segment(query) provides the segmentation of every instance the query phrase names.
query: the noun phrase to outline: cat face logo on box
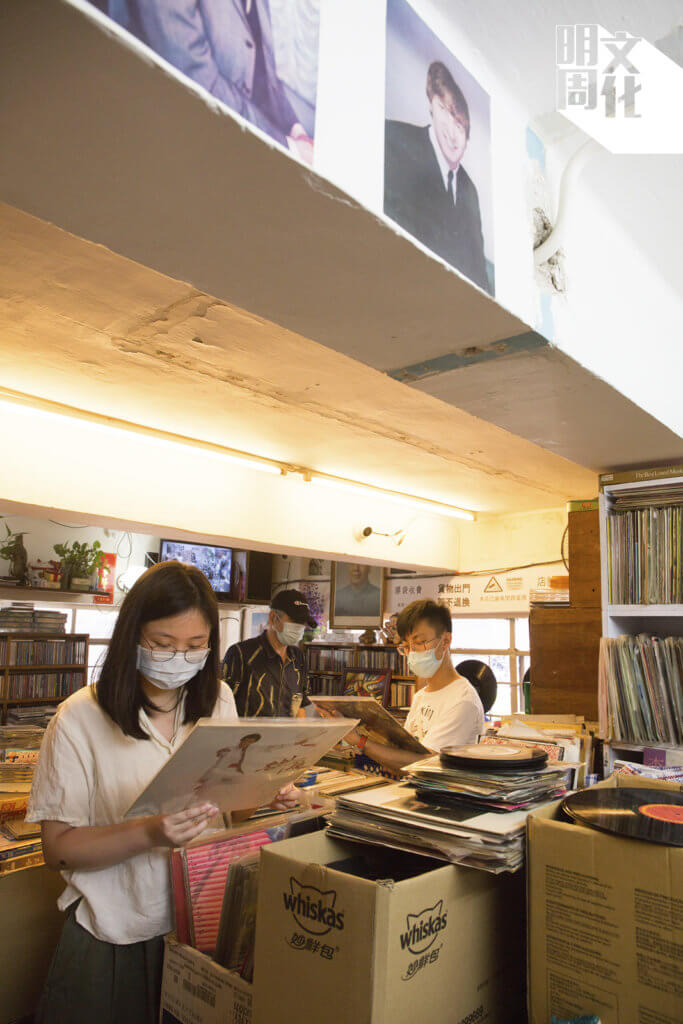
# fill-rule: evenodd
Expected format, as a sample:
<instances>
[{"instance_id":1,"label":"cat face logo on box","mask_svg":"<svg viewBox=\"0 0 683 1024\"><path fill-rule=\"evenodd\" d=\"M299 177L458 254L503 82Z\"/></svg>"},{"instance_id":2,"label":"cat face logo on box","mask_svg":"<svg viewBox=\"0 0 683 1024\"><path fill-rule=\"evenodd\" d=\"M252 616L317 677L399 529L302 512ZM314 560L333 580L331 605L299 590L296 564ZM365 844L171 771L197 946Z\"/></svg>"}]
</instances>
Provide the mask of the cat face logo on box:
<instances>
[{"instance_id":1,"label":"cat face logo on box","mask_svg":"<svg viewBox=\"0 0 683 1024\"><path fill-rule=\"evenodd\" d=\"M313 886L304 885L292 876L290 880L290 892L283 893L284 907L291 912L298 925L305 931L318 936L325 935L333 929L344 930L344 912L335 909L337 894L336 890L329 890L323 891Z\"/></svg>"},{"instance_id":2,"label":"cat face logo on box","mask_svg":"<svg viewBox=\"0 0 683 1024\"><path fill-rule=\"evenodd\" d=\"M299 590L287 589L273 595L266 629L261 635L244 640L230 647L225 656L222 668L222 678L233 690L238 713L242 717L306 717L311 714L305 658L299 645L303 639L305 629L317 626L304 595Z\"/></svg>"},{"instance_id":3,"label":"cat face logo on box","mask_svg":"<svg viewBox=\"0 0 683 1024\"><path fill-rule=\"evenodd\" d=\"M439 900L435 905L422 911L415 915L407 914L407 931L401 933L400 938L401 950L407 949L415 955L424 953L432 946L438 935L447 927L447 911L443 911L443 900Z\"/></svg>"}]
</instances>

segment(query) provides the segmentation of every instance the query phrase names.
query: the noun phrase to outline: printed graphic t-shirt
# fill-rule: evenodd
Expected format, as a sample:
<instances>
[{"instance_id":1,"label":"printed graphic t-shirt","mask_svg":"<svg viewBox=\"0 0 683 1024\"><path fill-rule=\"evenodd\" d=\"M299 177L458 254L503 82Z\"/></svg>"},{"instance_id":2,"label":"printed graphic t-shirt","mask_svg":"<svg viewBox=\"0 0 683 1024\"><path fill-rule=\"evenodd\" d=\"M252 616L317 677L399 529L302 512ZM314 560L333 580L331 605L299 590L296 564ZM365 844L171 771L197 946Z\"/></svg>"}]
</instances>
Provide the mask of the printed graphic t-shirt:
<instances>
[{"instance_id":1,"label":"printed graphic t-shirt","mask_svg":"<svg viewBox=\"0 0 683 1024\"><path fill-rule=\"evenodd\" d=\"M432 692L425 687L415 693L405 725L407 730L429 749L438 752L445 747L454 747L474 743L484 727L484 713L481 701L475 689L467 680L460 677L442 689Z\"/></svg>"}]
</instances>

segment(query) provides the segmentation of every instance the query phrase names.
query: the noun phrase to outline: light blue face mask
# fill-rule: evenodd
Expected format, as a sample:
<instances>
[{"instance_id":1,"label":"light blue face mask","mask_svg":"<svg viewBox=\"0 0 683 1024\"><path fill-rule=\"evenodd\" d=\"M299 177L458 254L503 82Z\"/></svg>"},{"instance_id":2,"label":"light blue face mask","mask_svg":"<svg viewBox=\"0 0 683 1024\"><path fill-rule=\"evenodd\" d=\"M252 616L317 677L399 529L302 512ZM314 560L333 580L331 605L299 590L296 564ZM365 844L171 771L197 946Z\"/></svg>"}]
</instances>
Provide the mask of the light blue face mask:
<instances>
[{"instance_id":1,"label":"light blue face mask","mask_svg":"<svg viewBox=\"0 0 683 1024\"><path fill-rule=\"evenodd\" d=\"M155 659L151 650L139 644L137 650L137 667L144 677L161 689L170 690L179 688L191 680L206 664L210 651L209 649L191 652L192 659L189 663L185 656L185 652L176 652L169 658L162 662Z\"/></svg>"},{"instance_id":2,"label":"light blue face mask","mask_svg":"<svg viewBox=\"0 0 683 1024\"><path fill-rule=\"evenodd\" d=\"M305 630L305 626L303 625L291 622L282 623L282 627L281 631L275 630L279 642L284 646L296 646L302 640Z\"/></svg>"},{"instance_id":3,"label":"light blue face mask","mask_svg":"<svg viewBox=\"0 0 683 1024\"><path fill-rule=\"evenodd\" d=\"M439 659L433 650L429 650L422 652L410 651L408 655L408 665L410 672L419 678L430 678L434 676L441 666L445 655L445 650Z\"/></svg>"}]
</instances>

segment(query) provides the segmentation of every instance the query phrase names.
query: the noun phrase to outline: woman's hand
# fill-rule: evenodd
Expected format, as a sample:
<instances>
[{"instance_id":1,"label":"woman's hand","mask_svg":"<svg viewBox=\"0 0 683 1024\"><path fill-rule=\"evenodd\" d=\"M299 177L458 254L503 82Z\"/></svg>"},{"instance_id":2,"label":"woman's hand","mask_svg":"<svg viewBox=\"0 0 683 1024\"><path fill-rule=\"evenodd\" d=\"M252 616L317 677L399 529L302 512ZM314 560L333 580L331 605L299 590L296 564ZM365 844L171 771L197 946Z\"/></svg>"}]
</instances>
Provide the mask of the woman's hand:
<instances>
[{"instance_id":1,"label":"woman's hand","mask_svg":"<svg viewBox=\"0 0 683 1024\"><path fill-rule=\"evenodd\" d=\"M281 789L273 800L268 806L275 810L292 810L299 802L299 797L295 786L291 783Z\"/></svg>"},{"instance_id":2,"label":"woman's hand","mask_svg":"<svg viewBox=\"0 0 683 1024\"><path fill-rule=\"evenodd\" d=\"M203 832L211 818L219 813L218 808L210 803L203 803L174 814L154 816L147 819L153 846L177 847L187 844Z\"/></svg>"}]
</instances>

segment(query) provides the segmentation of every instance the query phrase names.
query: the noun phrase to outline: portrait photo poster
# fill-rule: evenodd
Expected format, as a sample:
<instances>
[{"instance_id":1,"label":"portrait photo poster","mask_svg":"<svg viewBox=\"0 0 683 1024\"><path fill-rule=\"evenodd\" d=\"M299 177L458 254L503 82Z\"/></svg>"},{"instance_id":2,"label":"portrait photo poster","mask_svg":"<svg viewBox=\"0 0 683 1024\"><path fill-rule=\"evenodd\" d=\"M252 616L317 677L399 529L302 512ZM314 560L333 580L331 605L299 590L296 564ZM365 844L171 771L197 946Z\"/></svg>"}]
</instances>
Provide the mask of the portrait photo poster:
<instances>
[{"instance_id":1,"label":"portrait photo poster","mask_svg":"<svg viewBox=\"0 0 683 1024\"><path fill-rule=\"evenodd\" d=\"M331 569L330 620L330 629L380 629L383 623L383 567L354 563L333 563Z\"/></svg>"},{"instance_id":2,"label":"portrait photo poster","mask_svg":"<svg viewBox=\"0 0 683 1024\"><path fill-rule=\"evenodd\" d=\"M219 101L282 145L298 159L312 164L317 97L320 0L196 0L192 3L179 0L88 0L97 8Z\"/></svg>"},{"instance_id":3,"label":"portrait photo poster","mask_svg":"<svg viewBox=\"0 0 683 1024\"><path fill-rule=\"evenodd\" d=\"M160 770L127 811L126 817L173 813L206 802L214 803L222 813L262 807L273 799L281 788L294 781L331 749L354 726L347 719L334 721L266 718L260 717L221 722L213 719L200 719L186 739Z\"/></svg>"},{"instance_id":4,"label":"portrait photo poster","mask_svg":"<svg viewBox=\"0 0 683 1024\"><path fill-rule=\"evenodd\" d=\"M492 296L495 292L490 96L464 64L413 10L408 0L387 0L384 183L384 213L438 256Z\"/></svg>"}]
</instances>

